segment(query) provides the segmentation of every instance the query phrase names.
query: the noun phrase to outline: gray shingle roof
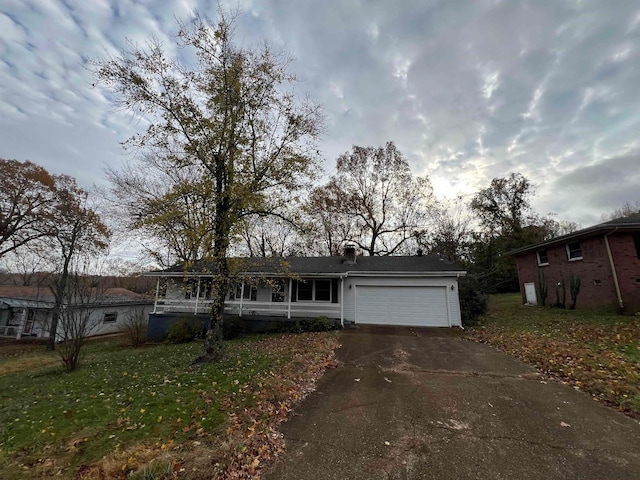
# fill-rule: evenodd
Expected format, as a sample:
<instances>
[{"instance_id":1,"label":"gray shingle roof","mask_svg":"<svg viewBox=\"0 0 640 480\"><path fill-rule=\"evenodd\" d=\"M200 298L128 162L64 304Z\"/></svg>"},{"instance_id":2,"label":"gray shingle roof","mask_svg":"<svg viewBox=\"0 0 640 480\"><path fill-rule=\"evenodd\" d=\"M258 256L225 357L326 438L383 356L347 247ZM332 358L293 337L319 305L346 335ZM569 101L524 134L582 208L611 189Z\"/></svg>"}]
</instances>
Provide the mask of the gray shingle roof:
<instances>
[{"instance_id":1,"label":"gray shingle roof","mask_svg":"<svg viewBox=\"0 0 640 480\"><path fill-rule=\"evenodd\" d=\"M272 257L262 258L254 257L229 259L235 271L251 274L262 274L290 272L301 275L321 274L372 273L393 273L404 272L412 274L432 274L438 272L444 272L454 274L464 274L464 270L456 265L440 257L433 255L425 255L421 256L358 256L355 263L346 263L344 257L340 256L326 257ZM192 273L204 273L212 271L212 264L204 262L186 270ZM184 273L185 269L179 265L163 271L151 272L151 275L160 275L164 273Z\"/></svg>"},{"instance_id":2,"label":"gray shingle roof","mask_svg":"<svg viewBox=\"0 0 640 480\"><path fill-rule=\"evenodd\" d=\"M636 231L640 231L640 214L634 214L632 215L618 218L586 228L539 243L533 244L507 252L507 255L519 255L534 250L575 239L607 233L615 230Z\"/></svg>"}]
</instances>

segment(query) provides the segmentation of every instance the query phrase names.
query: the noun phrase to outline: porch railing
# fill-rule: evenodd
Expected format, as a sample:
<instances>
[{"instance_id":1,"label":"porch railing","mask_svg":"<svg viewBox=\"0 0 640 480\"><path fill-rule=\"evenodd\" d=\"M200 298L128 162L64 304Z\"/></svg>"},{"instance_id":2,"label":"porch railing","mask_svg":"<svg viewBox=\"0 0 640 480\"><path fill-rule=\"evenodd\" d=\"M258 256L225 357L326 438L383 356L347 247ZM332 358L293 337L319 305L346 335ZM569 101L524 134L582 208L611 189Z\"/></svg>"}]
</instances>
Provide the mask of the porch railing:
<instances>
[{"instance_id":1,"label":"porch railing","mask_svg":"<svg viewBox=\"0 0 640 480\"><path fill-rule=\"evenodd\" d=\"M17 337L19 331L21 327L19 326L13 325L9 325L7 326L0 326L0 336L5 337Z\"/></svg>"},{"instance_id":2,"label":"porch railing","mask_svg":"<svg viewBox=\"0 0 640 480\"><path fill-rule=\"evenodd\" d=\"M308 316L312 317L321 316L327 316L339 318L341 312L339 303L303 302L292 302L289 309L289 303L285 302L268 302L246 301L242 302L238 301L227 301L225 304L225 313L231 314L244 315L257 315L280 316L286 317L291 316ZM197 301L158 299L154 313L180 313L178 312L201 314L209 312L212 302L204 300Z\"/></svg>"}]
</instances>

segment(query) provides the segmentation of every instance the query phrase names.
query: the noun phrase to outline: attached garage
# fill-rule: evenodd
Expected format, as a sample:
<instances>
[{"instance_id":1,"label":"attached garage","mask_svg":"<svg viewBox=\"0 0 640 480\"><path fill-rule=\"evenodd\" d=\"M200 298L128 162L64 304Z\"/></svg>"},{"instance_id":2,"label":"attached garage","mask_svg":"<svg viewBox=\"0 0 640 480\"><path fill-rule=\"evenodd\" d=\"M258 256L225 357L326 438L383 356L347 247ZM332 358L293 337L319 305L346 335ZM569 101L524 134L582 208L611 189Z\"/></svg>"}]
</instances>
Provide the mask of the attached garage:
<instances>
[{"instance_id":1,"label":"attached garage","mask_svg":"<svg viewBox=\"0 0 640 480\"><path fill-rule=\"evenodd\" d=\"M394 325L434 327L451 327L451 316L448 306L447 290L446 286L421 286L357 285L355 297L356 324Z\"/></svg>"}]
</instances>

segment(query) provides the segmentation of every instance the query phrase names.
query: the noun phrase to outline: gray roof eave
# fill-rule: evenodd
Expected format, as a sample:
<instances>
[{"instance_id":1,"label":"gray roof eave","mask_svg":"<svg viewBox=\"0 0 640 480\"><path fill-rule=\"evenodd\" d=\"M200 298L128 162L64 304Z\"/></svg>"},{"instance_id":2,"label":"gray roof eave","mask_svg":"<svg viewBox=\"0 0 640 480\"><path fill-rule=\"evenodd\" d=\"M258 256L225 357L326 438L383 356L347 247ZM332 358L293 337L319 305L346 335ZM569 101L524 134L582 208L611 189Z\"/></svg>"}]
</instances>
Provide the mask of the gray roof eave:
<instances>
[{"instance_id":1,"label":"gray roof eave","mask_svg":"<svg viewBox=\"0 0 640 480\"><path fill-rule=\"evenodd\" d=\"M335 272L305 272L301 273L291 272L289 274L286 272L238 272L237 276L283 277L281 276L294 276L307 277L330 278L341 277L339 278L371 276L380 277L431 277L444 276L453 277L466 276L467 272L463 270L453 270L451 271L426 271L422 272L410 271L357 271ZM213 273L187 272L163 272L149 272L143 275L151 277L170 277L174 278L195 277L201 277L205 278L217 276Z\"/></svg>"},{"instance_id":2,"label":"gray roof eave","mask_svg":"<svg viewBox=\"0 0 640 480\"><path fill-rule=\"evenodd\" d=\"M586 237L605 232L611 232L626 230L640 230L640 223L623 223L619 224L608 223L604 224L600 224L557 237L541 242L516 249L506 252L505 255L513 256L537 250L541 248L561 243L578 238Z\"/></svg>"}]
</instances>

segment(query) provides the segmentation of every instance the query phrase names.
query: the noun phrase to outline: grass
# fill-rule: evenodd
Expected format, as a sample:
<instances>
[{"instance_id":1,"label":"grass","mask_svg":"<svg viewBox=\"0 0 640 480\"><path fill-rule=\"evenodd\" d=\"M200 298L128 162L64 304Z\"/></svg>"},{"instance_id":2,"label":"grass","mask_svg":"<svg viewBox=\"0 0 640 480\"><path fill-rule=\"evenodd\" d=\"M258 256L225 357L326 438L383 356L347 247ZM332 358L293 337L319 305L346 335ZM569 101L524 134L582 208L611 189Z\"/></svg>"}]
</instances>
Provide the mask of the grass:
<instances>
[{"instance_id":1,"label":"grass","mask_svg":"<svg viewBox=\"0 0 640 480\"><path fill-rule=\"evenodd\" d=\"M282 417L283 408L273 408L273 402L286 406L301 397L303 387L318 376L335 346L335 335L328 333L255 337L226 342L226 357L222 363L191 366L189 362L201 352L202 344L162 345L135 349L123 347L120 339L87 344L80 369L69 374L63 372L55 353L27 348L22 356L12 347L13 353L0 356L0 466L4 479L25 479L56 475L62 478L171 478L175 471L189 467L192 478L198 478L198 467L190 464L199 456L215 457L214 465L202 466L209 469L206 478L216 468L222 471L243 456L251 442L243 441L247 421L253 424L253 431L267 432L277 416ZM257 419L247 417L247 412L262 415ZM169 473L146 475L158 469ZM159 457L167 457L158 464Z\"/></svg>"},{"instance_id":2,"label":"grass","mask_svg":"<svg viewBox=\"0 0 640 480\"><path fill-rule=\"evenodd\" d=\"M546 373L589 393L596 399L612 405L633 416L640 417L640 318L586 309L569 310L547 307L533 307L523 306L520 294L503 294L490 297L487 313L481 318L479 324L469 331L473 339L491 344L532 364Z\"/></svg>"}]
</instances>

